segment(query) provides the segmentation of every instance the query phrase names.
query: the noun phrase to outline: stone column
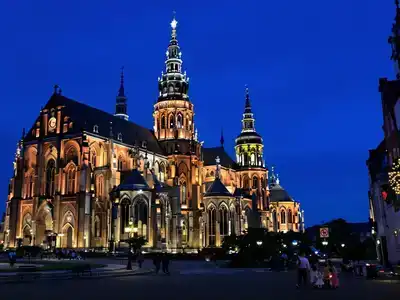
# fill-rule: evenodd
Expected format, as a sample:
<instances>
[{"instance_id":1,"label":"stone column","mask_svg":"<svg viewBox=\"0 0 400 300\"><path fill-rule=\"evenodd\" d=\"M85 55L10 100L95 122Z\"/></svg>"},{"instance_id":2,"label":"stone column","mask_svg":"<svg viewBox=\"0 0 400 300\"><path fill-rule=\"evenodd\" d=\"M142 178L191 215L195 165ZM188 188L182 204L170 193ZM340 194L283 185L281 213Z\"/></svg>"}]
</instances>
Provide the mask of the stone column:
<instances>
[{"instance_id":1,"label":"stone column","mask_svg":"<svg viewBox=\"0 0 400 300\"><path fill-rule=\"evenodd\" d=\"M171 240L171 248L174 250L178 249L177 248L177 215L174 214L172 217L172 223Z\"/></svg>"}]
</instances>

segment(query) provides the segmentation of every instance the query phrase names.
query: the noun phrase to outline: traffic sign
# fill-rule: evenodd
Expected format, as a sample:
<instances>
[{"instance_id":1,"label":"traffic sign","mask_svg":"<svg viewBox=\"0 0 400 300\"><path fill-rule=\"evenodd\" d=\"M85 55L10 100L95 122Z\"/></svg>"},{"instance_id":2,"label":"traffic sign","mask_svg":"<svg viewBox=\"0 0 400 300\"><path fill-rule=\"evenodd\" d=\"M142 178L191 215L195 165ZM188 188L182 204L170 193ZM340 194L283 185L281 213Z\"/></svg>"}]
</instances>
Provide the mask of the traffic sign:
<instances>
[{"instance_id":1,"label":"traffic sign","mask_svg":"<svg viewBox=\"0 0 400 300\"><path fill-rule=\"evenodd\" d=\"M324 228L320 228L320 238L328 238L329 236L329 228L325 227Z\"/></svg>"}]
</instances>

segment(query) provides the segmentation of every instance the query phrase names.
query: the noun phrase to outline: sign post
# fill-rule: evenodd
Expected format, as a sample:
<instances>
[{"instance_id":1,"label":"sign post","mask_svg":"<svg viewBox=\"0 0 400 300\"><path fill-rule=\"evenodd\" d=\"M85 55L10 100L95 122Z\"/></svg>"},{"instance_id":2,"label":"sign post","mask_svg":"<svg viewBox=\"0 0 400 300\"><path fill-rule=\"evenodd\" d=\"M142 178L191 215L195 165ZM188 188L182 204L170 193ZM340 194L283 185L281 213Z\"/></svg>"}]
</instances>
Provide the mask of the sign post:
<instances>
[{"instance_id":1,"label":"sign post","mask_svg":"<svg viewBox=\"0 0 400 300\"><path fill-rule=\"evenodd\" d=\"M321 227L323 228L320 228L320 238L328 238L329 236L329 228L325 227Z\"/></svg>"}]
</instances>

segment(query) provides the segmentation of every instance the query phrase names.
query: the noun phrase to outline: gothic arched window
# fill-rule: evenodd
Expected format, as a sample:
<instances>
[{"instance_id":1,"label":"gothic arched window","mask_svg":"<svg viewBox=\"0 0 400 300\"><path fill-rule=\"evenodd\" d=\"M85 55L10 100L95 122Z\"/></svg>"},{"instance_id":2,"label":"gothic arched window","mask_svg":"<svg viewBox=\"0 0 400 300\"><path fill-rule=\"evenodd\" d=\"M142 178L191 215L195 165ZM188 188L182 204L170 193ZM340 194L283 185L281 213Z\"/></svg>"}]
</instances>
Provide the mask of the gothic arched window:
<instances>
[{"instance_id":1,"label":"gothic arched window","mask_svg":"<svg viewBox=\"0 0 400 300\"><path fill-rule=\"evenodd\" d=\"M74 167L72 167L68 169L66 176L66 184L67 194L74 194L76 191L75 187L76 185L76 171Z\"/></svg>"},{"instance_id":2,"label":"gothic arched window","mask_svg":"<svg viewBox=\"0 0 400 300\"><path fill-rule=\"evenodd\" d=\"M286 214L285 210L281 210L281 224L285 224L286 222Z\"/></svg>"},{"instance_id":3,"label":"gothic arched window","mask_svg":"<svg viewBox=\"0 0 400 300\"><path fill-rule=\"evenodd\" d=\"M166 119L165 115L162 115L161 120L161 129L165 129L166 127Z\"/></svg>"},{"instance_id":4,"label":"gothic arched window","mask_svg":"<svg viewBox=\"0 0 400 300\"><path fill-rule=\"evenodd\" d=\"M177 128L182 128L183 126L183 119L182 114L178 113L177 118Z\"/></svg>"},{"instance_id":5,"label":"gothic arched window","mask_svg":"<svg viewBox=\"0 0 400 300\"><path fill-rule=\"evenodd\" d=\"M122 171L124 168L124 160L121 154L118 158L118 162L116 163L118 163L117 168L118 171Z\"/></svg>"},{"instance_id":6,"label":"gothic arched window","mask_svg":"<svg viewBox=\"0 0 400 300\"><path fill-rule=\"evenodd\" d=\"M288 213L288 217L287 215L288 219L288 223L291 224L292 224L293 220L292 212L289 208Z\"/></svg>"},{"instance_id":7,"label":"gothic arched window","mask_svg":"<svg viewBox=\"0 0 400 300\"><path fill-rule=\"evenodd\" d=\"M101 198L102 197L104 196L104 176L102 175L98 175L96 179L96 191L97 197Z\"/></svg>"},{"instance_id":8,"label":"gothic arched window","mask_svg":"<svg viewBox=\"0 0 400 300\"><path fill-rule=\"evenodd\" d=\"M159 181L164 182L165 180L165 168L164 164L160 164L159 169Z\"/></svg>"},{"instance_id":9,"label":"gothic arched window","mask_svg":"<svg viewBox=\"0 0 400 300\"><path fill-rule=\"evenodd\" d=\"M55 161L52 159L50 159L47 164L46 169L46 195L49 196L53 196L54 194L55 173Z\"/></svg>"},{"instance_id":10,"label":"gothic arched window","mask_svg":"<svg viewBox=\"0 0 400 300\"><path fill-rule=\"evenodd\" d=\"M219 211L220 215L220 232L221 238L222 238L229 235L229 216L228 211L225 206L222 206Z\"/></svg>"},{"instance_id":11,"label":"gothic arched window","mask_svg":"<svg viewBox=\"0 0 400 300\"><path fill-rule=\"evenodd\" d=\"M187 199L186 200L187 196L186 183L184 180L180 185L181 185L181 204L186 205Z\"/></svg>"},{"instance_id":12,"label":"gothic arched window","mask_svg":"<svg viewBox=\"0 0 400 300\"><path fill-rule=\"evenodd\" d=\"M148 210L147 203L142 199L138 199L135 203L133 208L134 212L134 226L138 229L137 233L147 239L148 214Z\"/></svg>"},{"instance_id":13,"label":"gothic arched window","mask_svg":"<svg viewBox=\"0 0 400 300\"><path fill-rule=\"evenodd\" d=\"M128 228L129 228L130 216L130 201L129 203L128 199L124 199L121 201L120 208L120 212L121 232L122 234L125 233L125 229Z\"/></svg>"},{"instance_id":14,"label":"gothic arched window","mask_svg":"<svg viewBox=\"0 0 400 300\"><path fill-rule=\"evenodd\" d=\"M173 129L174 127L175 122L174 121L174 116L172 113L169 117L169 128Z\"/></svg>"},{"instance_id":15,"label":"gothic arched window","mask_svg":"<svg viewBox=\"0 0 400 300\"><path fill-rule=\"evenodd\" d=\"M208 211L208 224L209 242L209 246L215 246L216 242L216 211L214 207L210 207L210 208Z\"/></svg>"},{"instance_id":16,"label":"gothic arched window","mask_svg":"<svg viewBox=\"0 0 400 300\"><path fill-rule=\"evenodd\" d=\"M253 185L253 189L257 189L259 184L258 183L258 178L255 176L254 175L252 182L253 180L253 184L251 185Z\"/></svg>"}]
</instances>

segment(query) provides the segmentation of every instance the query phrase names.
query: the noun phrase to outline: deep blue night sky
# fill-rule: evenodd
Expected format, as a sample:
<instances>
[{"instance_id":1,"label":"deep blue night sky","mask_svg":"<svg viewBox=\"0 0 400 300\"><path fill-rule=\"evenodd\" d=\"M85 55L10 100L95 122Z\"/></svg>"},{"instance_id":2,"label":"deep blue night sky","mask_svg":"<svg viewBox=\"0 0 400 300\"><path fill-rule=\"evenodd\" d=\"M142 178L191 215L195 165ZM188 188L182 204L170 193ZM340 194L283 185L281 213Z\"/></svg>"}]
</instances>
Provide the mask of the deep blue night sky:
<instances>
[{"instance_id":1,"label":"deep blue night sky","mask_svg":"<svg viewBox=\"0 0 400 300\"><path fill-rule=\"evenodd\" d=\"M244 85L249 85L257 130L264 138L266 164L275 165L283 186L304 206L307 226L341 216L351 221L362 221L368 219L368 180L365 162L370 148L375 148L383 137L380 98L378 87L378 77L394 78L394 69L390 60L390 47L387 42L395 12L394 1L337 0L333 1L310 0L306 1L214 1L136 1L22 1L3 1L0 5L0 22L1 48L0 80L3 113L0 119L0 133L2 138L0 184L1 204L6 199L8 180L12 172L12 162L16 146L23 127L29 128L50 96L55 83L59 84L66 96L110 112L114 111L115 97L118 89L120 67L124 64L130 117L132 121L152 128L152 108L157 96L157 78L164 68L165 53L169 40L172 11L176 10L178 25L178 37L183 55L184 67L191 79L190 96L195 105L196 125L199 129L199 136L206 146L218 146L221 126L224 131L226 146L233 155L234 138L240 132L244 101Z\"/></svg>"}]
</instances>

